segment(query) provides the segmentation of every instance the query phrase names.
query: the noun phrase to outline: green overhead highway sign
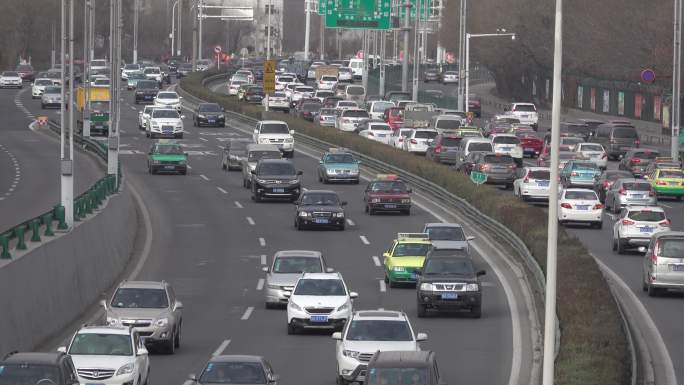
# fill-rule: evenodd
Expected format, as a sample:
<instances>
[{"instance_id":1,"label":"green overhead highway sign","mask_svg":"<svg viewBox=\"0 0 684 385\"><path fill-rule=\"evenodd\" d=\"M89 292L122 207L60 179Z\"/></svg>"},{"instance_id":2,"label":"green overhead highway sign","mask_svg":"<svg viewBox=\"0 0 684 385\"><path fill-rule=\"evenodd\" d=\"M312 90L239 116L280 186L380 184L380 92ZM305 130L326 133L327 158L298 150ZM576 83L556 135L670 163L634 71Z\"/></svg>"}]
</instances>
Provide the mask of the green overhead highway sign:
<instances>
[{"instance_id":1,"label":"green overhead highway sign","mask_svg":"<svg viewBox=\"0 0 684 385\"><path fill-rule=\"evenodd\" d=\"M323 7L319 2L319 9L324 8L326 24L326 28L372 29L385 30L390 29L391 0L324 0Z\"/></svg>"},{"instance_id":2,"label":"green overhead highway sign","mask_svg":"<svg viewBox=\"0 0 684 385\"><path fill-rule=\"evenodd\" d=\"M486 183L487 179L487 174L485 173L473 171L470 174L470 178L473 183L480 185Z\"/></svg>"}]
</instances>

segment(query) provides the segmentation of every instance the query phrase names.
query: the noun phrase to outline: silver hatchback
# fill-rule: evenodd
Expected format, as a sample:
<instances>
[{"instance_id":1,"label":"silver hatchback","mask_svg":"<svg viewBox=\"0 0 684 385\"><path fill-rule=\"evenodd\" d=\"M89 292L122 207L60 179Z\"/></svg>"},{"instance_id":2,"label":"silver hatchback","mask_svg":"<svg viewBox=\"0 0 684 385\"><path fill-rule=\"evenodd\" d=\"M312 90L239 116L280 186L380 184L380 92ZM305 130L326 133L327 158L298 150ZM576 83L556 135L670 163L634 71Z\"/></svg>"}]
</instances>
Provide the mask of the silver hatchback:
<instances>
[{"instance_id":1,"label":"silver hatchback","mask_svg":"<svg viewBox=\"0 0 684 385\"><path fill-rule=\"evenodd\" d=\"M676 232L671 231L658 233L652 236L643 261L642 288L652 297L662 294L669 289L684 289L684 232ZM646 248L641 247L641 251Z\"/></svg>"},{"instance_id":2,"label":"silver hatchback","mask_svg":"<svg viewBox=\"0 0 684 385\"><path fill-rule=\"evenodd\" d=\"M652 206L657 204L657 198L655 192L650 184L646 181L642 179L636 179L630 178L628 179L619 179L612 184L606 192L605 203L607 210L611 210L615 213L619 213L621 208L629 205Z\"/></svg>"},{"instance_id":3,"label":"silver hatchback","mask_svg":"<svg viewBox=\"0 0 684 385\"><path fill-rule=\"evenodd\" d=\"M653 234L670 230L671 223L663 209L657 206L627 206L622 210L613 227L613 250L619 254L623 254L626 248L633 247L644 246L648 245Z\"/></svg>"},{"instance_id":4,"label":"silver hatchback","mask_svg":"<svg viewBox=\"0 0 684 385\"><path fill-rule=\"evenodd\" d=\"M266 308L270 308L287 305L288 299L284 293L292 291L296 283L303 273L314 273L333 272L333 268L327 267L321 252L317 251L293 250L283 250L275 253L271 266L261 268L266 273L265 286L265 304Z\"/></svg>"}]
</instances>

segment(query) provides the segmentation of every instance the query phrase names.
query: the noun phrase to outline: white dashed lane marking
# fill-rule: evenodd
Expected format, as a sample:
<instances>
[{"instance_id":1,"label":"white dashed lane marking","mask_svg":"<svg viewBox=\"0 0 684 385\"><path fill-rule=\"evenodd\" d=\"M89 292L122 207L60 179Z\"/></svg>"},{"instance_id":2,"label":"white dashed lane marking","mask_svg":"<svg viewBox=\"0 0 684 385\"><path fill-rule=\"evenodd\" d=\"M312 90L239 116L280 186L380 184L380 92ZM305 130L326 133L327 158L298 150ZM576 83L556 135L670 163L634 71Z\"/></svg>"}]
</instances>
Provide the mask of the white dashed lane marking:
<instances>
[{"instance_id":1,"label":"white dashed lane marking","mask_svg":"<svg viewBox=\"0 0 684 385\"><path fill-rule=\"evenodd\" d=\"M246 217L247 222L251 225L254 226L255 224L255 220L254 222L253 218L249 217Z\"/></svg>"},{"instance_id":2,"label":"white dashed lane marking","mask_svg":"<svg viewBox=\"0 0 684 385\"><path fill-rule=\"evenodd\" d=\"M261 237L259 239L259 243L261 247L265 247L266 245L266 243L265 238Z\"/></svg>"},{"instance_id":3,"label":"white dashed lane marking","mask_svg":"<svg viewBox=\"0 0 684 385\"><path fill-rule=\"evenodd\" d=\"M248 307L245 311L241 318L241 320L248 320L254 310L254 307Z\"/></svg>"},{"instance_id":4,"label":"white dashed lane marking","mask_svg":"<svg viewBox=\"0 0 684 385\"><path fill-rule=\"evenodd\" d=\"M237 208L243 208L243 206L240 202L236 201L234 203Z\"/></svg>"},{"instance_id":5,"label":"white dashed lane marking","mask_svg":"<svg viewBox=\"0 0 684 385\"><path fill-rule=\"evenodd\" d=\"M386 292L386 284L384 280L379 280L379 284L380 292Z\"/></svg>"},{"instance_id":6,"label":"white dashed lane marking","mask_svg":"<svg viewBox=\"0 0 684 385\"><path fill-rule=\"evenodd\" d=\"M202 174L201 173L200 177L205 180L208 181L209 181L209 178Z\"/></svg>"},{"instance_id":7,"label":"white dashed lane marking","mask_svg":"<svg viewBox=\"0 0 684 385\"><path fill-rule=\"evenodd\" d=\"M369 245L370 243L367 238L366 236L362 235L361 234L360 238L363 244L364 243L365 245Z\"/></svg>"},{"instance_id":8,"label":"white dashed lane marking","mask_svg":"<svg viewBox=\"0 0 684 385\"><path fill-rule=\"evenodd\" d=\"M375 266L380 267L381 265L381 264L380 260L378 256L372 256L372 259L375 265Z\"/></svg>"},{"instance_id":9,"label":"white dashed lane marking","mask_svg":"<svg viewBox=\"0 0 684 385\"><path fill-rule=\"evenodd\" d=\"M217 188L221 193L226 194L228 193L226 190L220 187L217 187Z\"/></svg>"},{"instance_id":10,"label":"white dashed lane marking","mask_svg":"<svg viewBox=\"0 0 684 385\"><path fill-rule=\"evenodd\" d=\"M222 354L230 343L232 341L230 340L224 340L219 346L213 353L212 355L214 356L218 356Z\"/></svg>"},{"instance_id":11,"label":"white dashed lane marking","mask_svg":"<svg viewBox=\"0 0 684 385\"><path fill-rule=\"evenodd\" d=\"M263 278L260 278L257 283L257 285L256 290L259 291L263 289L265 281Z\"/></svg>"}]
</instances>

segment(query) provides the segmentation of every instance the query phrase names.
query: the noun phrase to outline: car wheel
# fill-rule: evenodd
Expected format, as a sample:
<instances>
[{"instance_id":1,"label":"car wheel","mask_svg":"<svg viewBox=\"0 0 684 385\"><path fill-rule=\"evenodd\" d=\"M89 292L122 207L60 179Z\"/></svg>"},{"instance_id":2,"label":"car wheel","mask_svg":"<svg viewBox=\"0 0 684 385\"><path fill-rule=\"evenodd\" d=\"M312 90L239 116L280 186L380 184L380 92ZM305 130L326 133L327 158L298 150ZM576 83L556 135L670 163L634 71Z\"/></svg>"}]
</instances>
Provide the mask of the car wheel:
<instances>
[{"instance_id":1,"label":"car wheel","mask_svg":"<svg viewBox=\"0 0 684 385\"><path fill-rule=\"evenodd\" d=\"M342 377L343 376L337 375L336 381L336 385L347 385L350 383Z\"/></svg>"},{"instance_id":2,"label":"car wheel","mask_svg":"<svg viewBox=\"0 0 684 385\"><path fill-rule=\"evenodd\" d=\"M182 324L179 324L178 331L175 337L174 342L175 348L180 348L181 340L181 336Z\"/></svg>"},{"instance_id":3,"label":"car wheel","mask_svg":"<svg viewBox=\"0 0 684 385\"><path fill-rule=\"evenodd\" d=\"M359 180L357 179L353 181L353 184L358 185L359 184Z\"/></svg>"},{"instance_id":4,"label":"car wheel","mask_svg":"<svg viewBox=\"0 0 684 385\"><path fill-rule=\"evenodd\" d=\"M661 295L662 293L662 289L656 288L651 285L647 285L647 290L649 298L650 297L656 297Z\"/></svg>"},{"instance_id":5,"label":"car wheel","mask_svg":"<svg viewBox=\"0 0 684 385\"><path fill-rule=\"evenodd\" d=\"M183 139L184 135L182 133L178 135L177 138L179 139Z\"/></svg>"},{"instance_id":6,"label":"car wheel","mask_svg":"<svg viewBox=\"0 0 684 385\"><path fill-rule=\"evenodd\" d=\"M340 231L344 231L346 226L345 225L344 223L340 225L339 224L338 229Z\"/></svg>"},{"instance_id":7,"label":"car wheel","mask_svg":"<svg viewBox=\"0 0 684 385\"><path fill-rule=\"evenodd\" d=\"M402 214L404 215L408 215L406 216L410 215L411 211L410 207L409 209L402 210Z\"/></svg>"},{"instance_id":8,"label":"car wheel","mask_svg":"<svg viewBox=\"0 0 684 385\"><path fill-rule=\"evenodd\" d=\"M643 292L647 292L648 288L648 285L642 273L642 290Z\"/></svg>"},{"instance_id":9,"label":"car wheel","mask_svg":"<svg viewBox=\"0 0 684 385\"><path fill-rule=\"evenodd\" d=\"M625 243L622 239L618 238L617 241L616 250L618 254L624 254L625 252Z\"/></svg>"},{"instance_id":10,"label":"car wheel","mask_svg":"<svg viewBox=\"0 0 684 385\"><path fill-rule=\"evenodd\" d=\"M256 192L254 194L254 198L255 202L259 203L260 201L261 203L262 199L260 195Z\"/></svg>"},{"instance_id":11,"label":"car wheel","mask_svg":"<svg viewBox=\"0 0 684 385\"><path fill-rule=\"evenodd\" d=\"M617 251L617 240L614 238L613 238L611 243L612 245L612 249L613 251Z\"/></svg>"},{"instance_id":12,"label":"car wheel","mask_svg":"<svg viewBox=\"0 0 684 385\"><path fill-rule=\"evenodd\" d=\"M175 352L175 338L170 338L165 344L165 352L168 354L174 354Z\"/></svg>"},{"instance_id":13,"label":"car wheel","mask_svg":"<svg viewBox=\"0 0 684 385\"><path fill-rule=\"evenodd\" d=\"M367 208L367 213L372 216L373 215L375 215L375 210L370 207Z\"/></svg>"},{"instance_id":14,"label":"car wheel","mask_svg":"<svg viewBox=\"0 0 684 385\"><path fill-rule=\"evenodd\" d=\"M417 317L422 318L426 317L427 315L427 309L426 305L418 303L417 306Z\"/></svg>"},{"instance_id":15,"label":"car wheel","mask_svg":"<svg viewBox=\"0 0 684 385\"><path fill-rule=\"evenodd\" d=\"M682 200L682 196L677 196L676 199L677 201L681 201Z\"/></svg>"},{"instance_id":16,"label":"car wheel","mask_svg":"<svg viewBox=\"0 0 684 385\"><path fill-rule=\"evenodd\" d=\"M593 226L594 228L598 229L602 229L603 223L602 221L598 221L600 222L595 222Z\"/></svg>"},{"instance_id":17,"label":"car wheel","mask_svg":"<svg viewBox=\"0 0 684 385\"><path fill-rule=\"evenodd\" d=\"M481 318L481 306L478 306L471 309L470 314L471 318Z\"/></svg>"},{"instance_id":18,"label":"car wheel","mask_svg":"<svg viewBox=\"0 0 684 385\"><path fill-rule=\"evenodd\" d=\"M298 331L295 325L291 323L288 323L287 327L287 331L288 335L296 335Z\"/></svg>"}]
</instances>

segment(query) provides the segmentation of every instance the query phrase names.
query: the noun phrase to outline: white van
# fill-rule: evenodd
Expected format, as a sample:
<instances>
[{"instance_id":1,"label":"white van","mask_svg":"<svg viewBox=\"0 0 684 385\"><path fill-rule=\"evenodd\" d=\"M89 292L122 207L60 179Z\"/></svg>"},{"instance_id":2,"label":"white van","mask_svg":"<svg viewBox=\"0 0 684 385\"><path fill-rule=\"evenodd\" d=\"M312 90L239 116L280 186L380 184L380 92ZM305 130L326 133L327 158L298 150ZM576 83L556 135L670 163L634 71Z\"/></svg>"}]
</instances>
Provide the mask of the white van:
<instances>
[{"instance_id":1,"label":"white van","mask_svg":"<svg viewBox=\"0 0 684 385\"><path fill-rule=\"evenodd\" d=\"M354 58L349 60L349 68L351 68L354 80L358 80L362 79L363 75L364 65L364 60L362 59Z\"/></svg>"}]
</instances>

